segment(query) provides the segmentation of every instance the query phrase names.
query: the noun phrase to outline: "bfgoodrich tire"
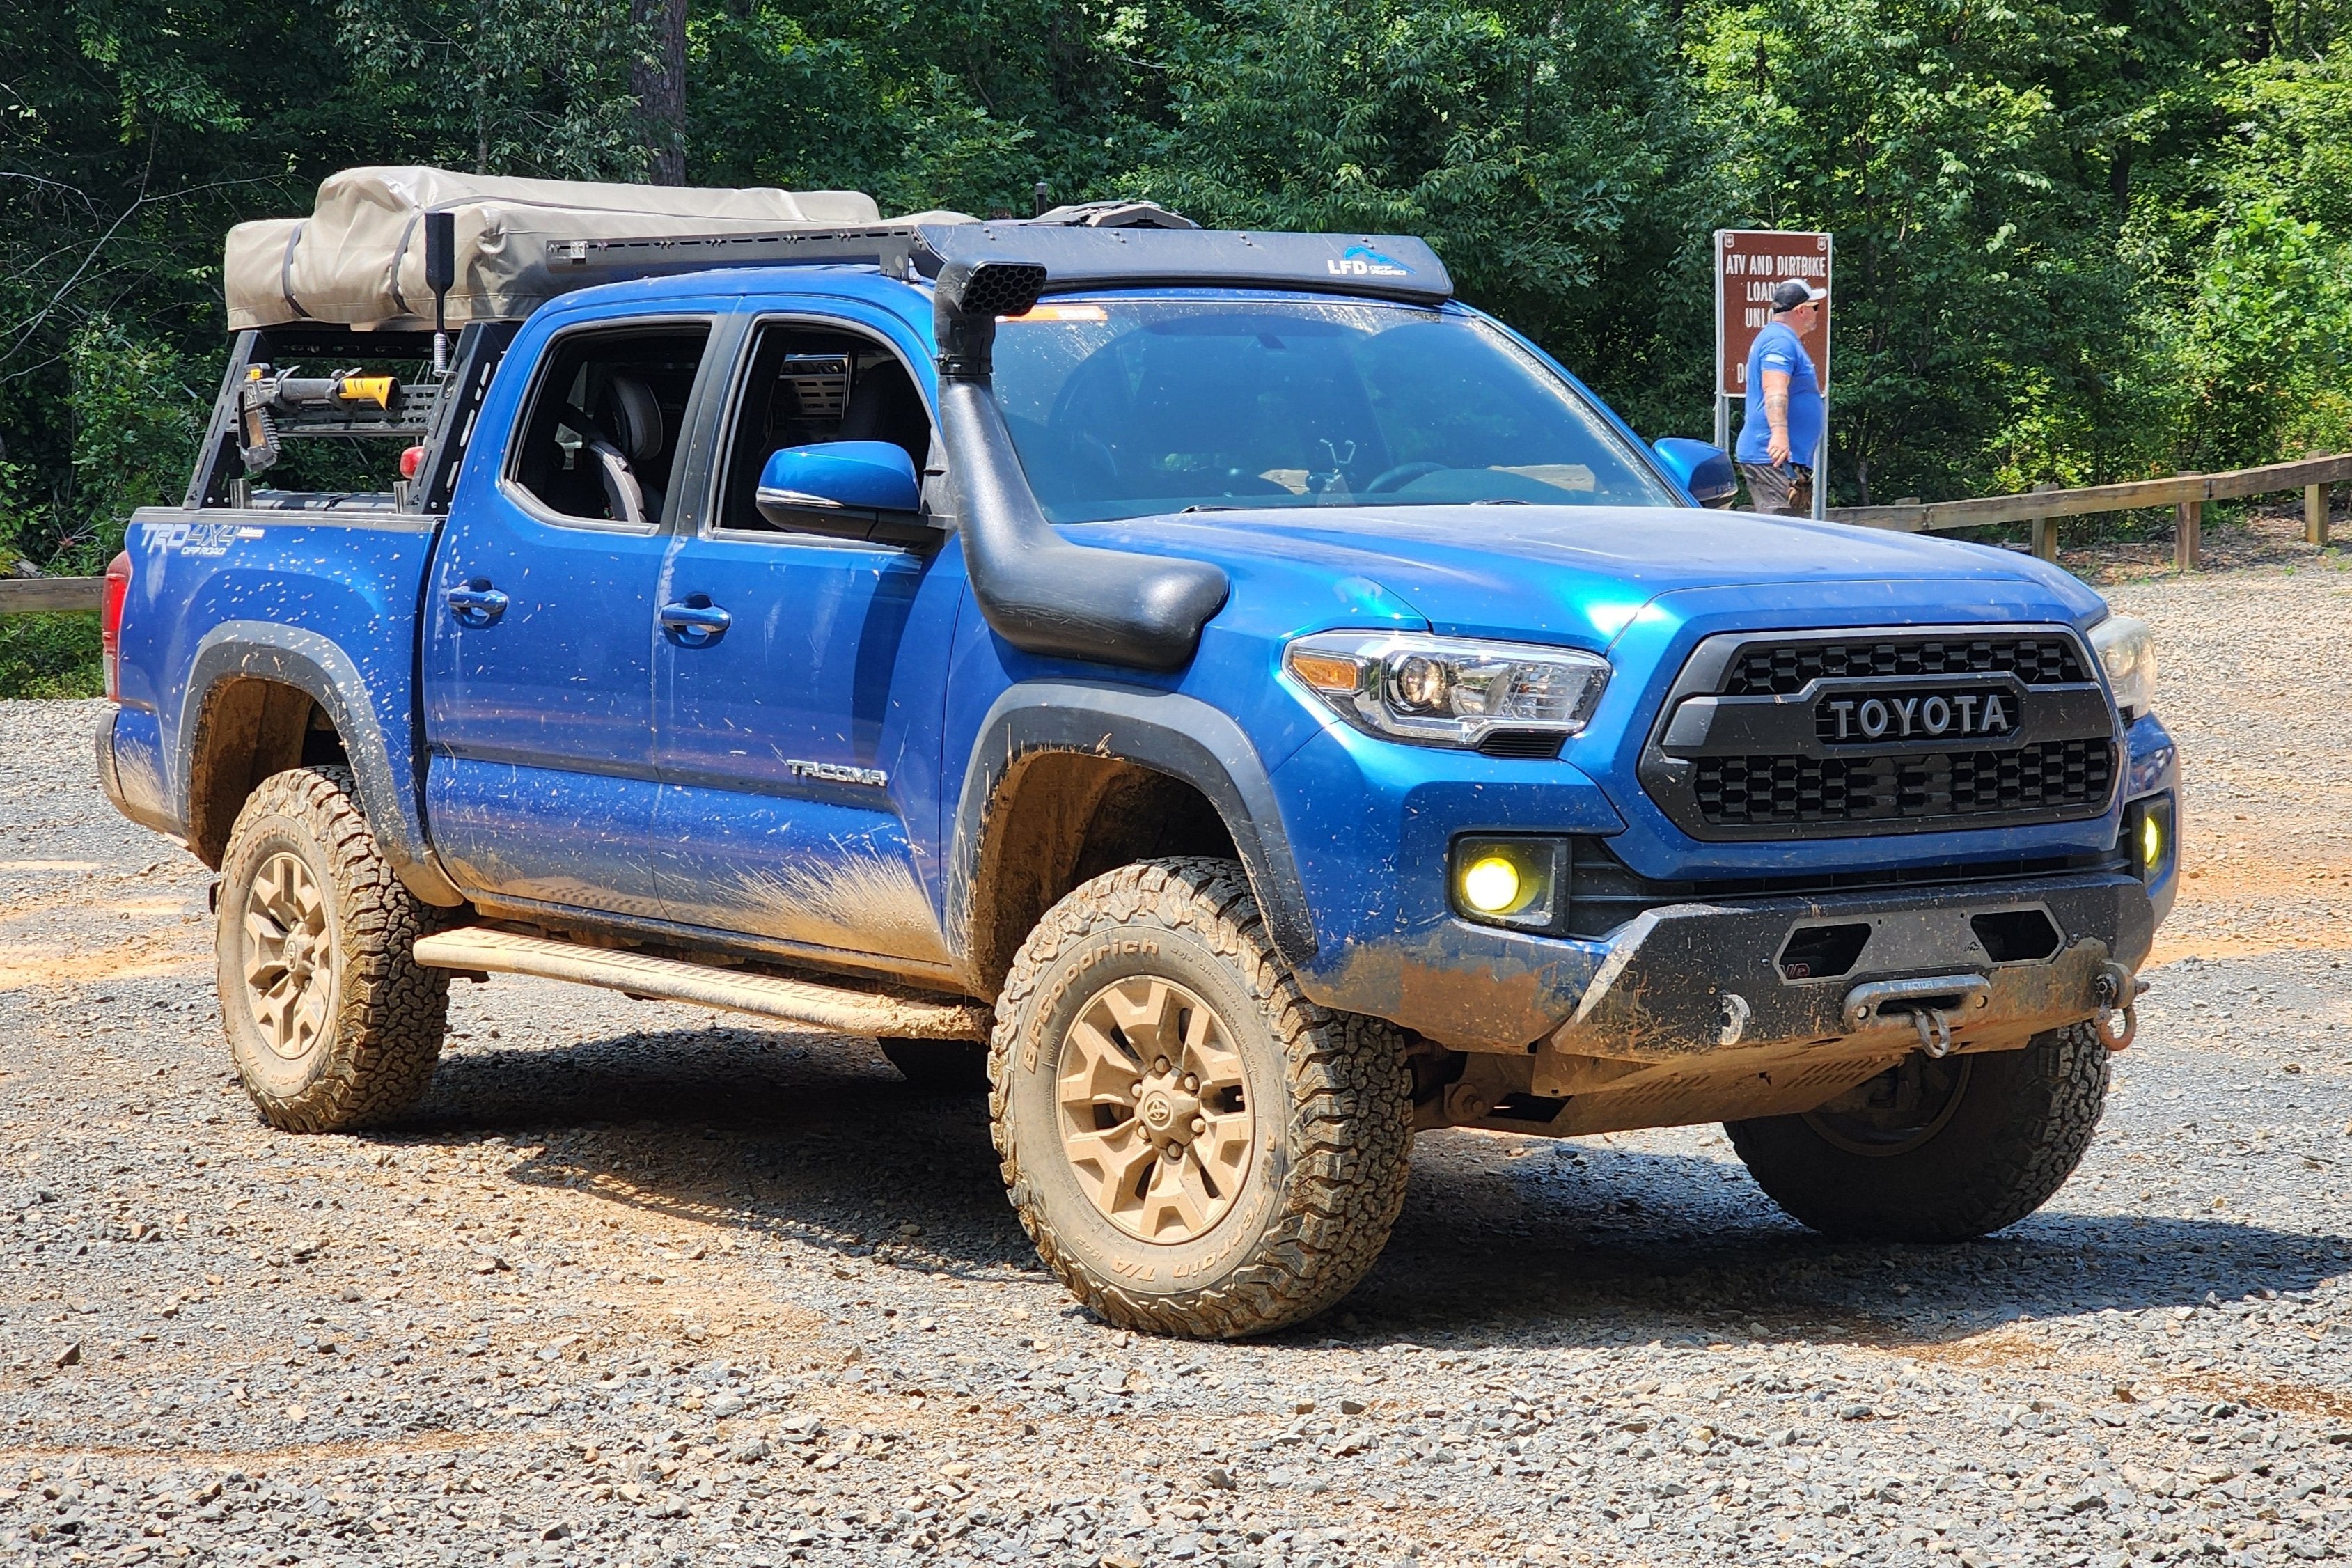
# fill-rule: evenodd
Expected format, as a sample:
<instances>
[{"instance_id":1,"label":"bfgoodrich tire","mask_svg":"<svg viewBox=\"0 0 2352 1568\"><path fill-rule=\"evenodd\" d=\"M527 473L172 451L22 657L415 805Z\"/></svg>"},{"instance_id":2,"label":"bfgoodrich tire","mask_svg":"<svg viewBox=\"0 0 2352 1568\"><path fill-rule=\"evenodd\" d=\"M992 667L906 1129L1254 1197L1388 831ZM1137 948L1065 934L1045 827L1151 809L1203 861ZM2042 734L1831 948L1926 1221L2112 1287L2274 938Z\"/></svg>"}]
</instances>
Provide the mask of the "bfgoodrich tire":
<instances>
[{"instance_id":1,"label":"bfgoodrich tire","mask_svg":"<svg viewBox=\"0 0 2352 1568\"><path fill-rule=\"evenodd\" d=\"M345 770L320 766L281 772L260 784L234 823L223 863L216 930L217 986L233 1058L246 1089L268 1121L289 1131L334 1131L388 1120L411 1106L431 1079L445 1033L448 974L414 963L413 943L431 928L434 913L400 883L378 850Z\"/></svg>"},{"instance_id":2,"label":"bfgoodrich tire","mask_svg":"<svg viewBox=\"0 0 2352 1568\"><path fill-rule=\"evenodd\" d=\"M1727 1123L1733 1146L1761 1187L1793 1218L1829 1236L1864 1239L1948 1242L1981 1236L2014 1224L2043 1205L2073 1173L2094 1135L2109 1082L2109 1050L2086 1023L2046 1033L2019 1050L1930 1058L1916 1054L1890 1073L1811 1113Z\"/></svg>"},{"instance_id":3,"label":"bfgoodrich tire","mask_svg":"<svg viewBox=\"0 0 2352 1568\"><path fill-rule=\"evenodd\" d=\"M991 1054L992 1129L1012 1204L1042 1258L1097 1315L1128 1328L1202 1338L1266 1332L1313 1316L1351 1290L1378 1257L1402 1205L1412 1131L1411 1080L1399 1035L1385 1023L1327 1011L1306 1000L1275 951L1238 864L1187 858L1136 864L1086 882L1046 914L1015 959L999 1002Z\"/></svg>"}]
</instances>

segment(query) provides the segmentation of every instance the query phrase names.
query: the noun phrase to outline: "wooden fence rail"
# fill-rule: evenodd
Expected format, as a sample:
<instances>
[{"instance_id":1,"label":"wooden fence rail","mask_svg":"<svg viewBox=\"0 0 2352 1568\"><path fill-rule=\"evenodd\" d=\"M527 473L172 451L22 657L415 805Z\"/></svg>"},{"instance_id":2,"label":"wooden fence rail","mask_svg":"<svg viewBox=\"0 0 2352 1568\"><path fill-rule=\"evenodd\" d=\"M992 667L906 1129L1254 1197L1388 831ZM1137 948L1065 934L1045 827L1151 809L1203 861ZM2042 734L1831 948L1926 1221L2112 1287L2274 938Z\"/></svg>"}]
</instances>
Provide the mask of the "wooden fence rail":
<instances>
[{"instance_id":1,"label":"wooden fence rail","mask_svg":"<svg viewBox=\"0 0 2352 1568\"><path fill-rule=\"evenodd\" d=\"M105 579L101 575L40 578L0 578L0 616L58 611L94 611L101 609Z\"/></svg>"},{"instance_id":2,"label":"wooden fence rail","mask_svg":"<svg viewBox=\"0 0 2352 1568\"><path fill-rule=\"evenodd\" d=\"M2183 571L2197 569L2203 506L2208 502L2302 489L2305 493L2305 537L2313 545L2327 544L2330 486L2352 481L2352 455L2336 455L2242 469L2071 489L2042 489L2021 494L1931 503L1906 501L1889 506L1828 509L1831 520L1899 531L1938 531L2019 521L2032 522L2033 552L2044 560L2056 560L2060 517L2170 506L2176 512L2175 564Z\"/></svg>"},{"instance_id":3,"label":"wooden fence rail","mask_svg":"<svg viewBox=\"0 0 2352 1568\"><path fill-rule=\"evenodd\" d=\"M2210 474L2193 475L2073 489L2042 489L2021 494L1930 503L1906 501L1888 506L1829 509L1832 521L1898 531L1941 531L2019 521L2032 522L2033 553L2048 561L2057 557L2059 518L2171 505L2176 511L2175 564L2183 571L2197 567L2202 509L2207 502L2304 489L2306 541L2318 546L2328 543L2330 487L2352 481L2352 453ZM55 611L93 611L101 607L104 579L99 576L0 579L0 616Z\"/></svg>"}]
</instances>

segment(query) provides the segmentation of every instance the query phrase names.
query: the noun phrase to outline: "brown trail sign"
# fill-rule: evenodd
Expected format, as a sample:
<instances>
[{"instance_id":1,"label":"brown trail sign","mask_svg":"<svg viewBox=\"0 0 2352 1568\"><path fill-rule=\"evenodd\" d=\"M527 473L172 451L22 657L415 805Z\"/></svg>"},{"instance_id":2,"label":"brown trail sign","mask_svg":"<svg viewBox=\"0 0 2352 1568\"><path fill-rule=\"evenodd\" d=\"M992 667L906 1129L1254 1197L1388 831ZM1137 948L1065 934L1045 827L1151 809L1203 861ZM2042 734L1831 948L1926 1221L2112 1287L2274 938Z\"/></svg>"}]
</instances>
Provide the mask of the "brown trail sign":
<instances>
[{"instance_id":1,"label":"brown trail sign","mask_svg":"<svg viewBox=\"0 0 2352 1568\"><path fill-rule=\"evenodd\" d=\"M1748 397L1745 381L1748 358L1755 339L1770 319L1769 295L1776 283L1795 278L1824 290L1830 288L1833 246L1830 233L1719 230L1714 236L1717 318L1716 445L1729 447L1729 399ZM1822 308L1814 331L1801 339L1818 370L1826 405L1831 373L1829 317L1834 300ZM1827 478L1816 455L1804 460L1815 462L1814 515L1824 515Z\"/></svg>"}]
</instances>

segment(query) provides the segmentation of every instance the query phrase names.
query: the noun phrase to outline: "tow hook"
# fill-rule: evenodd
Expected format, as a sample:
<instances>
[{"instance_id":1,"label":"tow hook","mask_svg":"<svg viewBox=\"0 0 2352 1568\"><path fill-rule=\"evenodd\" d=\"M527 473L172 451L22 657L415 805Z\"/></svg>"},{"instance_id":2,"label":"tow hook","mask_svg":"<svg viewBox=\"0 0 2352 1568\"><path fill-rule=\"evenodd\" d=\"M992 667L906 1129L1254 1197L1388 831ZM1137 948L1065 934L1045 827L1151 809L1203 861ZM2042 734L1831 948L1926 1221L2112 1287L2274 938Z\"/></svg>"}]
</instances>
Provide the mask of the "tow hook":
<instances>
[{"instance_id":1,"label":"tow hook","mask_svg":"<svg viewBox=\"0 0 2352 1568\"><path fill-rule=\"evenodd\" d=\"M2150 983L2111 961L2103 966L2095 983L2095 994L2096 1008L2094 1026L2110 1052L2120 1052L2129 1047L2137 1033L2136 999L2147 991Z\"/></svg>"}]
</instances>

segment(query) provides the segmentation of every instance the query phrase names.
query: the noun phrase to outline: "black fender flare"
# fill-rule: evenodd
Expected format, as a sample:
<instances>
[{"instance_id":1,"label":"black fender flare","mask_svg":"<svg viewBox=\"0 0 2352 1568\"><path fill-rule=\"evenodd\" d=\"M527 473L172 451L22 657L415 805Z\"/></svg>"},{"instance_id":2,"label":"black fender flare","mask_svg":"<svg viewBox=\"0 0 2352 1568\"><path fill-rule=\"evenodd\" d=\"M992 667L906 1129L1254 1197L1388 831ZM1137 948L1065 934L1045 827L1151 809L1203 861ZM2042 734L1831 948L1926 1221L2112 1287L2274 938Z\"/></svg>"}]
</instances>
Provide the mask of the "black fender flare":
<instances>
[{"instance_id":1,"label":"black fender flare","mask_svg":"<svg viewBox=\"0 0 2352 1568\"><path fill-rule=\"evenodd\" d=\"M394 715L391 727L404 737L401 758L395 759L385 722L378 716L356 663L334 642L318 632L264 622L227 621L214 626L201 640L192 661L173 740L172 794L187 821L198 725L215 687L234 677L268 680L300 690L319 703L342 740L362 807L380 850L405 886L424 902L442 907L461 905L465 899L439 866L426 837L412 747L404 742L414 728L408 715Z\"/></svg>"},{"instance_id":2,"label":"black fender flare","mask_svg":"<svg viewBox=\"0 0 2352 1568\"><path fill-rule=\"evenodd\" d=\"M1276 950L1293 970L1304 967L1318 950L1315 929L1268 773L1248 736L1230 716L1195 697L1082 680L1034 680L1013 685L998 697L980 725L963 779L950 846L950 915L959 947L969 954L972 890L979 866L985 813L1000 782L1023 758L1044 751L1121 759L1173 777L1200 790L1216 810L1234 844Z\"/></svg>"}]
</instances>

